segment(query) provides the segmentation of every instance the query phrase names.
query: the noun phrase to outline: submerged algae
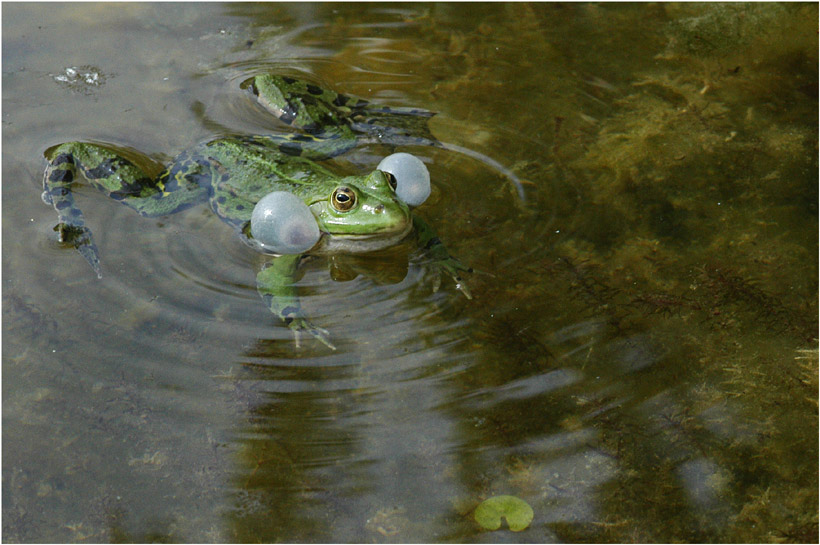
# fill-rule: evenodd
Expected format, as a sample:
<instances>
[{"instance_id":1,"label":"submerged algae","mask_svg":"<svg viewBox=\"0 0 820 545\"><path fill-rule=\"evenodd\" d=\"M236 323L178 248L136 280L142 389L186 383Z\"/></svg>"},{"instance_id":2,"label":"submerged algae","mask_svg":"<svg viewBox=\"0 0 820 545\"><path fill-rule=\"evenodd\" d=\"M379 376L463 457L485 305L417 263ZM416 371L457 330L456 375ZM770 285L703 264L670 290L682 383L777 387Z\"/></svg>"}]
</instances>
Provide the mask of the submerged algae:
<instances>
[{"instance_id":1,"label":"submerged algae","mask_svg":"<svg viewBox=\"0 0 820 545\"><path fill-rule=\"evenodd\" d=\"M503 269L511 290L485 283L475 290L493 299L501 289L509 299L489 313L471 312L481 327L475 338L488 359L477 371L487 382L506 384L491 362L504 361L503 374L518 381L569 364L601 380L600 388L569 388L578 405L560 397L534 396L525 408L499 402L502 418L488 408L477 412L485 443L515 444L560 427L573 431L588 423L598 434L593 446L618 463L617 476L601 488L602 512L598 520L553 525L560 539L605 541L724 540L817 540L817 459L816 360L794 360L795 350L817 350L817 5L665 5L654 62L622 77L625 84L597 83L598 97L610 97L572 114L561 110L561 98L542 102L542 108L509 111L503 123L528 127L554 142L548 154L528 160L528 179L536 181L534 213L525 220L530 232L550 234L548 252L513 253L520 247L496 246L492 262L521 265L518 270ZM495 81L478 65L448 82L448 91L466 93L470 81ZM517 488L546 490L537 479L540 454L530 452L535 469L518 477ZM480 35L460 32L457 42L461 51ZM570 330L569 317L582 318L594 326ZM503 473L515 470L506 460L494 482L510 485ZM525 26L532 44L549 31ZM707 500L720 506L714 519L701 508ZM549 519L550 510L541 499L533 505ZM631 352L610 351L630 339ZM475 483L478 493L489 490L486 479ZM696 35L711 41L712 47L699 47ZM551 219L541 212L549 205L556 213ZM554 232L538 230L551 220Z\"/></svg>"}]
</instances>

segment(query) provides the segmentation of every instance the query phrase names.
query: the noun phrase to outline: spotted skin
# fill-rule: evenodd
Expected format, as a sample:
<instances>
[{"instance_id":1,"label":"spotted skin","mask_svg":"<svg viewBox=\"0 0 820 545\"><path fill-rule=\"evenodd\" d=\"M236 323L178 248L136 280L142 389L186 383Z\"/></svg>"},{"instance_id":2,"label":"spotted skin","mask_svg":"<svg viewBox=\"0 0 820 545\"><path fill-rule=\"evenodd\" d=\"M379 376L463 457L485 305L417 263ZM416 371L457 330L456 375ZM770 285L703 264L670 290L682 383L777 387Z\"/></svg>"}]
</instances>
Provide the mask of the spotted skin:
<instances>
[{"instance_id":1,"label":"spotted skin","mask_svg":"<svg viewBox=\"0 0 820 545\"><path fill-rule=\"evenodd\" d=\"M349 134L355 133L366 139L394 145L427 145L440 147L441 143L431 133L427 125L429 118L436 114L423 109L386 107L361 99L330 91L310 83L283 76L265 74L245 83L260 99L260 103L285 123L321 138L347 138Z\"/></svg>"},{"instance_id":2,"label":"spotted skin","mask_svg":"<svg viewBox=\"0 0 820 545\"><path fill-rule=\"evenodd\" d=\"M165 169L135 152L91 142L68 142L47 150L42 199L57 211L59 240L76 248L100 277L101 269L97 246L71 191L73 184L85 181L111 198L148 217L168 215L206 201L221 219L234 227L245 241L260 250L250 234L249 224L253 208L262 197L273 191L288 191L299 197L310 209L322 234L320 241L309 253L339 251L364 252L392 245L415 227L420 245L439 269L454 278L459 289L470 296L458 273L469 269L450 256L428 225L411 214L408 206L398 199L388 174L378 171L362 176L342 176L318 162L345 153L364 140L392 144L411 143L437 145L426 124L432 113L423 110L387 108L321 88L317 85L284 76L261 74L243 84L267 110L299 133L223 137L201 144L178 155ZM292 330L298 345L300 333L308 333L333 349L327 331L311 324L302 311L294 281L302 256L278 256L257 274L257 289L270 310ZM338 211L331 197L341 187L354 197L355 207Z\"/></svg>"}]
</instances>

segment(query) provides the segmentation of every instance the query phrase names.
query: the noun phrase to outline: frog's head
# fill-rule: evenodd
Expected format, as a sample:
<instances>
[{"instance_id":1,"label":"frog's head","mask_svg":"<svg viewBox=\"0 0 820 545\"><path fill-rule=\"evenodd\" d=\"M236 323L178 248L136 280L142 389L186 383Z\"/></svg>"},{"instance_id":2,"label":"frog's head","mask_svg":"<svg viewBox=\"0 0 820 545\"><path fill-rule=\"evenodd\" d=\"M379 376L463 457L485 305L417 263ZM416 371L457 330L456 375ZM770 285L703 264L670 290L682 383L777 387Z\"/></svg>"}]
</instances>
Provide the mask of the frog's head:
<instances>
[{"instance_id":1,"label":"frog's head","mask_svg":"<svg viewBox=\"0 0 820 545\"><path fill-rule=\"evenodd\" d=\"M344 252L357 253L373 251L393 245L405 237L412 228L411 206L419 206L430 194L430 174L420 159L405 153L395 153L383 159L370 175L336 178L331 174L326 178L314 179L305 185L297 185L299 195L285 190L273 191L261 198L254 207L249 225L251 238L264 251L277 254L320 253Z\"/></svg>"},{"instance_id":2,"label":"frog's head","mask_svg":"<svg viewBox=\"0 0 820 545\"><path fill-rule=\"evenodd\" d=\"M377 170L368 175L346 177L327 187L327 191L315 195L308 204L317 221L319 229L323 234L319 250L333 252L339 251L350 252L361 252L372 251L393 245L405 237L412 227L412 220L409 207L398 198L395 191L396 183L393 174Z\"/></svg>"}]
</instances>

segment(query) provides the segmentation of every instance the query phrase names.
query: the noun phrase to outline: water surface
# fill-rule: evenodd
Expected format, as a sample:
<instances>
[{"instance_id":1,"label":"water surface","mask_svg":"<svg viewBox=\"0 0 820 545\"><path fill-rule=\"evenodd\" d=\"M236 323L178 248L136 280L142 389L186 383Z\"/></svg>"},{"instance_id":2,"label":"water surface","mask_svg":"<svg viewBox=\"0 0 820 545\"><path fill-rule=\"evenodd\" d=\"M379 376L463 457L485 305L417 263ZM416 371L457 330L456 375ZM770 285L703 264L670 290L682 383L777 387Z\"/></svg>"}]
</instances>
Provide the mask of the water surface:
<instances>
[{"instance_id":1,"label":"water surface","mask_svg":"<svg viewBox=\"0 0 820 545\"><path fill-rule=\"evenodd\" d=\"M813 4L700 5L464 4L36 4L3 5L3 539L10 542L188 541L295 542L817 541L817 6ZM258 299L253 279L265 258L247 247L205 205L164 218L143 218L82 184L75 191L99 247L104 278L98 280L79 254L55 241L56 213L40 201L44 149L71 139L97 140L130 147L162 162L202 140L230 132L257 133L283 128L261 115L238 84L263 69L299 74L340 91L392 105L437 110L430 126L438 139L491 156L524 179L525 202L494 168L461 154L426 148L407 149L427 161L435 184L432 198L418 210L454 254L476 269L466 280L475 298L468 301L447 278L435 292L433 274L408 243L375 255L316 259L306 264L300 286L307 312L333 336L337 352L309 340L301 348ZM471 516L480 501L499 494L515 495L532 505L535 520L524 532L484 531ZM368 145L337 161L353 173L371 169L388 150Z\"/></svg>"}]
</instances>

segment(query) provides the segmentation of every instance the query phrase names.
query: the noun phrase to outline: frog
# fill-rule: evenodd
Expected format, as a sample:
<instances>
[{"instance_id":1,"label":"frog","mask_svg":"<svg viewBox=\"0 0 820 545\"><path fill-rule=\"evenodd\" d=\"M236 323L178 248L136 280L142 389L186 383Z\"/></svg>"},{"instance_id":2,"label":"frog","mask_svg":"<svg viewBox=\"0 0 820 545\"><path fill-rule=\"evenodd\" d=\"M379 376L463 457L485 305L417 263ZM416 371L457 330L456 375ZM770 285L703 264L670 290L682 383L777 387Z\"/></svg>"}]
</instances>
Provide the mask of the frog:
<instances>
[{"instance_id":1,"label":"frog","mask_svg":"<svg viewBox=\"0 0 820 545\"><path fill-rule=\"evenodd\" d=\"M344 175L329 167L326 161L350 151L363 142L386 144L392 149L405 145L445 146L433 136L427 123L434 113L420 108L390 107L334 91L305 79L272 73L255 74L240 85L265 111L290 128L290 132L252 135L231 134L210 139L178 154L168 165L158 165L141 152L105 143L77 140L47 148L42 200L57 212L58 222L54 228L62 245L76 249L101 279L101 263L94 237L73 197L72 186L84 182L145 217L167 216L205 202L222 221L234 228L241 240L267 257L256 276L256 289L270 312L292 331L297 348L303 335L309 335L335 351L329 331L314 324L301 308L296 279L300 265L308 256L369 253L396 245L414 233L418 246L436 272L433 289L439 289L441 276L449 276L467 299L473 298L461 275L473 270L451 255L431 226L413 211L420 202L406 203L399 197L397 175L384 168L362 174ZM298 210L314 218L318 239L295 251L279 251L256 239L254 214L263 199L272 194L282 195L305 205ZM291 212L278 212L282 220Z\"/></svg>"}]
</instances>

